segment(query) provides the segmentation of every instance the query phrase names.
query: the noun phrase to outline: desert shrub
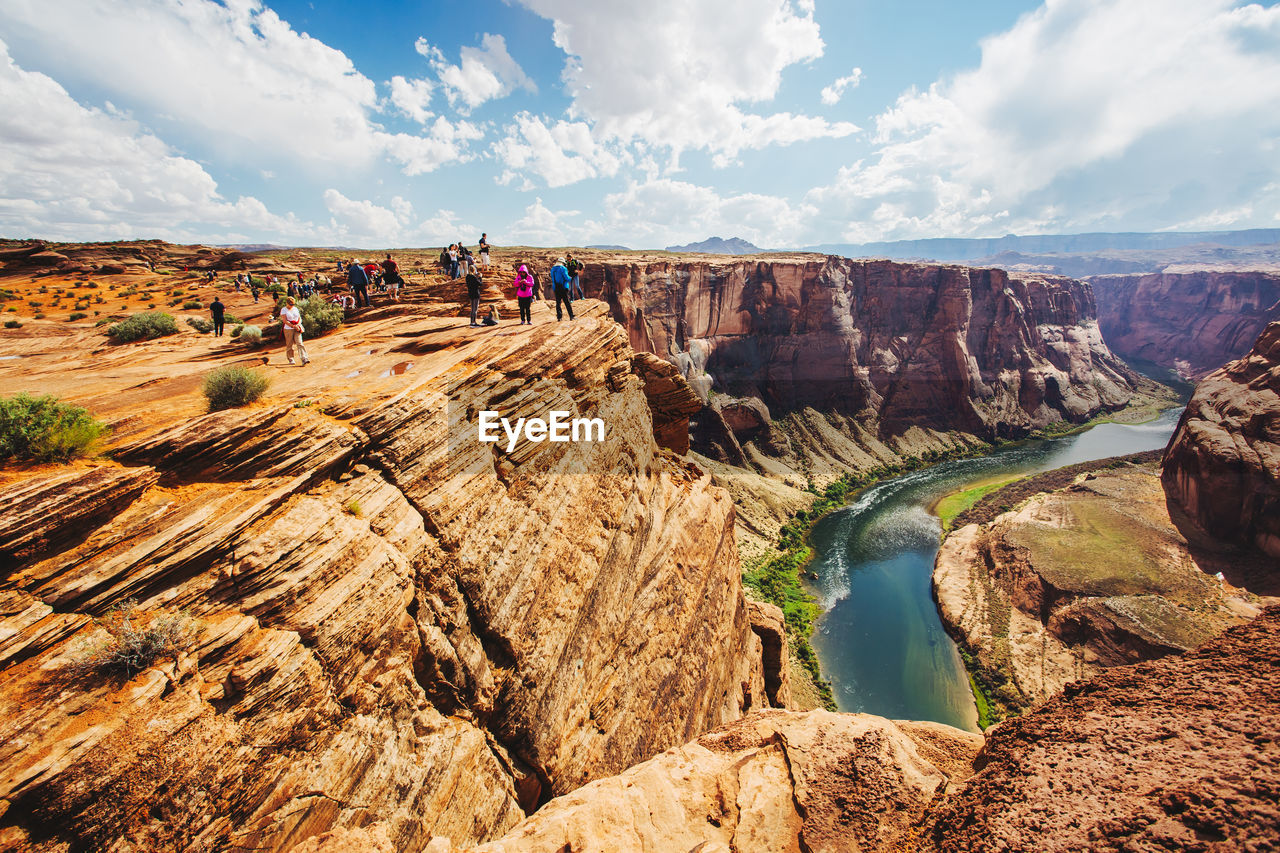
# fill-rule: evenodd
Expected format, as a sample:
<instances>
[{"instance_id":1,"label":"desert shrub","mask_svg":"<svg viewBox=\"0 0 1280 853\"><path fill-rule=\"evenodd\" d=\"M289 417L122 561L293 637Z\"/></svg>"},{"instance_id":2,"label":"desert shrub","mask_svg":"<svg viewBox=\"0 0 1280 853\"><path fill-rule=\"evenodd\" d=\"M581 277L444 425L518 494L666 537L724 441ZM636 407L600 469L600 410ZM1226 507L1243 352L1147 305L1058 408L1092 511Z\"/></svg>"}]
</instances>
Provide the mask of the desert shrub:
<instances>
[{"instance_id":1,"label":"desert shrub","mask_svg":"<svg viewBox=\"0 0 1280 853\"><path fill-rule=\"evenodd\" d=\"M15 319L11 319L4 322L4 328L19 328L23 325L19 320Z\"/></svg>"},{"instance_id":2,"label":"desert shrub","mask_svg":"<svg viewBox=\"0 0 1280 853\"><path fill-rule=\"evenodd\" d=\"M266 287L266 291L276 296L283 296L287 291L286 286L276 283L278 284L273 284Z\"/></svg>"},{"instance_id":3,"label":"desert shrub","mask_svg":"<svg viewBox=\"0 0 1280 853\"><path fill-rule=\"evenodd\" d=\"M72 664L73 671L83 674L115 675L130 678L161 659L173 657L191 646L198 631L198 623L184 613L162 613L148 620L139 612L136 601L130 599L115 605L103 618L95 619L95 623L107 631L109 638L95 645L83 647L79 659Z\"/></svg>"},{"instance_id":4,"label":"desert shrub","mask_svg":"<svg viewBox=\"0 0 1280 853\"><path fill-rule=\"evenodd\" d=\"M12 458L45 461L62 461L84 454L90 446L107 431L106 426L92 417L85 409L60 402L53 396L32 397L24 392L12 397L0 399L0 459Z\"/></svg>"},{"instance_id":5,"label":"desert shrub","mask_svg":"<svg viewBox=\"0 0 1280 853\"><path fill-rule=\"evenodd\" d=\"M240 332L237 336L241 342L247 345L255 346L262 342L262 331L258 326L246 324L235 328Z\"/></svg>"},{"instance_id":6,"label":"desert shrub","mask_svg":"<svg viewBox=\"0 0 1280 853\"><path fill-rule=\"evenodd\" d=\"M353 498L348 502L344 508L347 513L355 517L362 517L362 508L358 500Z\"/></svg>"},{"instance_id":7,"label":"desert shrub","mask_svg":"<svg viewBox=\"0 0 1280 853\"><path fill-rule=\"evenodd\" d=\"M181 296L185 294L185 288L178 287L170 291L171 296Z\"/></svg>"},{"instance_id":8,"label":"desert shrub","mask_svg":"<svg viewBox=\"0 0 1280 853\"><path fill-rule=\"evenodd\" d=\"M200 318L189 317L184 321L191 327L202 334L211 332L213 329L213 322Z\"/></svg>"},{"instance_id":9,"label":"desert shrub","mask_svg":"<svg viewBox=\"0 0 1280 853\"><path fill-rule=\"evenodd\" d=\"M69 317L69 322L74 322L79 320L84 319L88 316L86 313L80 312L73 312Z\"/></svg>"},{"instance_id":10,"label":"desert shrub","mask_svg":"<svg viewBox=\"0 0 1280 853\"><path fill-rule=\"evenodd\" d=\"M201 302L196 300L187 300L182 303L182 308L185 310L200 310L203 306Z\"/></svg>"},{"instance_id":11,"label":"desert shrub","mask_svg":"<svg viewBox=\"0 0 1280 853\"><path fill-rule=\"evenodd\" d=\"M89 307L89 302L86 300L81 300L76 302L74 306L74 310L87 310Z\"/></svg>"},{"instance_id":12,"label":"desert shrub","mask_svg":"<svg viewBox=\"0 0 1280 853\"><path fill-rule=\"evenodd\" d=\"M209 410L213 411L242 406L258 399L265 391L270 383L270 378L256 371L235 365L220 368L207 375L203 385L203 392L207 399Z\"/></svg>"},{"instance_id":13,"label":"desert shrub","mask_svg":"<svg viewBox=\"0 0 1280 853\"><path fill-rule=\"evenodd\" d=\"M319 297L298 300L296 304L301 313L304 333L310 337L319 337L341 326L344 320L344 312L342 307ZM285 300L281 299L277 302L273 315L278 317L281 309L285 306Z\"/></svg>"},{"instance_id":14,"label":"desert shrub","mask_svg":"<svg viewBox=\"0 0 1280 853\"><path fill-rule=\"evenodd\" d=\"M33 316L34 319L44 319L46 316L46 314L42 312L36 312Z\"/></svg>"},{"instance_id":15,"label":"desert shrub","mask_svg":"<svg viewBox=\"0 0 1280 853\"><path fill-rule=\"evenodd\" d=\"M145 312L130 316L109 328L108 333L118 341L125 342L156 338L176 333L178 329L175 320L171 315L161 312Z\"/></svg>"}]
</instances>

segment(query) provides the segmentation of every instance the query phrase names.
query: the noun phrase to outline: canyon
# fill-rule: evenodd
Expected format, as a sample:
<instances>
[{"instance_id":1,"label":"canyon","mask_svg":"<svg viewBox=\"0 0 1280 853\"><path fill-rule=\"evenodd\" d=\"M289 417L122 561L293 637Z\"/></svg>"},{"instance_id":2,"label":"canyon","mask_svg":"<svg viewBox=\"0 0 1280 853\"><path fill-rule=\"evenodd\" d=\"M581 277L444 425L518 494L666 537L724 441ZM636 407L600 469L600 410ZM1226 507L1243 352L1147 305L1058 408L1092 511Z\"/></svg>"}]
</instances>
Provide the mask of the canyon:
<instances>
[{"instance_id":1,"label":"canyon","mask_svg":"<svg viewBox=\"0 0 1280 853\"><path fill-rule=\"evenodd\" d=\"M771 543L778 521L814 499L806 486L901 460L921 460L1169 399L1112 354L1099 332L1090 285L1038 274L807 256L728 263L583 251L589 295L573 323L555 323L545 302L535 306L535 325L468 330L460 287L434 274L429 253L404 253L408 300L355 311L340 329L310 341L312 366L285 366L277 342L258 349L186 329L157 340L113 345L92 324L29 316L0 334L0 393L35 389L87 407L112 427L99 455L64 465L8 463L0 469L0 693L0 850L508 851L567 850L1121 849L1128 840L1237 842L1274 837L1280 614L1263 596L1213 578L1198 551L1204 543L1154 511L1163 484L1150 468L1113 470L1032 502L1008 526L1121 516L1162 554L1177 546L1186 595L1208 605L1188 623L1124 622L1146 590L1074 587L1020 551L1007 594L1014 612L1056 614L1055 629L1083 610L1110 631L1069 678L1026 680L1026 695L1045 702L983 736L936 724L795 709L783 612L743 596L740 542L746 524ZM180 270L331 271L336 254L314 249L256 255L152 243L6 249L3 288L52 312L50 294L99 292L105 310L192 294L202 303L219 287L236 315L257 321L270 309ZM129 601L138 620L179 619L187 634L182 651L128 676L106 677L77 666ZM535 419L555 410L607 424L604 442L479 442L480 412ZM250 366L274 378L266 399L243 409L206 413L199 382L219 364ZM1228 378L1240 412L1273 392L1270 348ZM516 263L547 258L548 250L499 249L484 299L515 315L507 282ZM1229 439L1273 431L1232 411L1214 424ZM1132 664L1137 636L1160 648L1161 660ZM1216 477L1208 465L1184 469L1188 485ZM1229 411L1207 396L1199 412ZM1050 648L1053 630L1027 639Z\"/></svg>"},{"instance_id":2,"label":"canyon","mask_svg":"<svg viewBox=\"0 0 1280 853\"><path fill-rule=\"evenodd\" d=\"M1088 279L1096 296L1100 329L1110 348L1124 359L1136 359L1180 372L1187 379L1198 380L1227 363L1246 354L1268 323L1280 320L1280 271L1246 270L1233 271L1191 270L1183 272L1137 275L1102 275Z\"/></svg>"}]
</instances>

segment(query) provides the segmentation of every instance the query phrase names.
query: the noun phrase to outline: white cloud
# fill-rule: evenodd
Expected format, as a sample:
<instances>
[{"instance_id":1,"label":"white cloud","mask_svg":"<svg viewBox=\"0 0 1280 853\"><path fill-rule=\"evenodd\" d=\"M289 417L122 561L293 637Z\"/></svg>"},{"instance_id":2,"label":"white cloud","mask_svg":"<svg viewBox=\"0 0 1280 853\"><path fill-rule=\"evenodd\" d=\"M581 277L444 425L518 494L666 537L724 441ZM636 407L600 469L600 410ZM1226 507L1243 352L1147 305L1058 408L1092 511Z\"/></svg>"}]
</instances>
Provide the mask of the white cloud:
<instances>
[{"instance_id":1,"label":"white cloud","mask_svg":"<svg viewBox=\"0 0 1280 853\"><path fill-rule=\"evenodd\" d=\"M308 226L292 217L275 216L257 198L243 197L232 203L219 195L215 181L197 162L173 154L163 142L122 116L80 106L57 82L43 74L25 71L11 60L6 43L0 41L0 101L9 116L22 118L0 123L0 231L11 236L35 236L71 240L159 237L180 241L215 240L233 242L265 234L281 240L308 233Z\"/></svg>"},{"instance_id":2,"label":"white cloud","mask_svg":"<svg viewBox=\"0 0 1280 853\"><path fill-rule=\"evenodd\" d=\"M745 108L774 99L779 89L782 72L789 66L821 56L824 48L810 3L793 4L790 0L705 0L696 4L677 0L584 4L571 0L519 0L534 12L554 21L554 40L569 56L563 75L572 102L568 118L590 123L596 142L630 145L637 142L670 152L672 164L686 150L705 150L715 155L720 166L733 161L742 150L817 138L848 135L858 129L853 125L788 114L757 114Z\"/></svg>"},{"instance_id":3,"label":"white cloud","mask_svg":"<svg viewBox=\"0 0 1280 853\"><path fill-rule=\"evenodd\" d=\"M836 105L847 90L855 88L860 84L863 73L861 68L854 67L849 75L837 79L821 90L820 97L822 102L827 105Z\"/></svg>"},{"instance_id":4,"label":"white cloud","mask_svg":"<svg viewBox=\"0 0 1280 853\"><path fill-rule=\"evenodd\" d=\"M516 115L514 123L506 128L505 137L492 145L492 151L507 168L498 180L500 184L508 184L515 180L518 173L532 173L540 177L548 187L559 187L589 178L616 175L623 161L605 146L595 143L587 123L559 121L549 127L544 119L523 112ZM531 188L532 184L526 182L522 188Z\"/></svg>"},{"instance_id":5,"label":"white cloud","mask_svg":"<svg viewBox=\"0 0 1280 853\"><path fill-rule=\"evenodd\" d=\"M483 137L484 133L481 128L464 120L452 122L442 116L435 118L429 131L417 136L405 134L384 134L379 138L385 154L400 163L405 174L411 176L433 171L443 165L468 161L475 156L468 151L470 143Z\"/></svg>"},{"instance_id":6,"label":"white cloud","mask_svg":"<svg viewBox=\"0 0 1280 853\"><path fill-rule=\"evenodd\" d=\"M336 189L330 188L323 193L324 202L331 215L329 227L320 231L325 243L366 247L421 246L445 245L459 239L459 235L469 235L477 229L460 221L453 211L440 209L433 215L416 222L412 204L400 196L393 197L386 207L367 200L351 199Z\"/></svg>"},{"instance_id":7,"label":"white cloud","mask_svg":"<svg viewBox=\"0 0 1280 853\"><path fill-rule=\"evenodd\" d=\"M522 217L500 233L497 239L507 243L557 246L617 242L636 248L656 248L703 239L710 236L741 237L763 247L795 244L801 240L803 223L814 212L804 207L796 208L783 198L753 193L722 196L714 188L668 179L657 179L641 183L631 182L624 190L605 196L602 207L605 214L599 219L583 219L579 211L569 210L558 211L546 205L540 197L526 208Z\"/></svg>"},{"instance_id":8,"label":"white cloud","mask_svg":"<svg viewBox=\"0 0 1280 853\"><path fill-rule=\"evenodd\" d=\"M435 86L429 80L416 79L410 80L398 75L390 81L390 101L397 109L412 120L420 124L426 124L434 115L428 108Z\"/></svg>"},{"instance_id":9,"label":"white cloud","mask_svg":"<svg viewBox=\"0 0 1280 853\"><path fill-rule=\"evenodd\" d=\"M440 49L432 46L422 37L415 44L416 51L427 59L437 76L450 104L464 114L488 101L508 95L518 87L536 93L536 85L509 54L503 36L485 33L479 48L467 46L460 49L460 65L449 65Z\"/></svg>"},{"instance_id":10,"label":"white cloud","mask_svg":"<svg viewBox=\"0 0 1280 853\"><path fill-rule=\"evenodd\" d=\"M839 228L852 240L955 234L1161 228L1182 223L1212 222L1221 227L1262 224L1280 208L1280 200L1261 189L1280 178L1280 109L1280 6L1238 6L1230 0L1049 0L1042 8L1021 18L1010 30L983 42L980 67L903 96L877 119L876 141L882 146L871 160L842 168L832 186L813 190L806 199L823 210L815 229Z\"/></svg>"},{"instance_id":11,"label":"white cloud","mask_svg":"<svg viewBox=\"0 0 1280 853\"><path fill-rule=\"evenodd\" d=\"M287 160L326 166L365 167L388 153L414 174L463 157L465 133L442 137L437 129L428 139L386 132L369 118L379 108L374 83L358 72L345 53L294 29L259 0L230 0L226 4L205 0L9 0L0 5L0 21L9 36L37 54L56 58L59 79L89 83L130 107L163 117L222 154L256 162ZM392 103L422 120L429 93L407 81L397 88L393 83Z\"/></svg>"}]
</instances>

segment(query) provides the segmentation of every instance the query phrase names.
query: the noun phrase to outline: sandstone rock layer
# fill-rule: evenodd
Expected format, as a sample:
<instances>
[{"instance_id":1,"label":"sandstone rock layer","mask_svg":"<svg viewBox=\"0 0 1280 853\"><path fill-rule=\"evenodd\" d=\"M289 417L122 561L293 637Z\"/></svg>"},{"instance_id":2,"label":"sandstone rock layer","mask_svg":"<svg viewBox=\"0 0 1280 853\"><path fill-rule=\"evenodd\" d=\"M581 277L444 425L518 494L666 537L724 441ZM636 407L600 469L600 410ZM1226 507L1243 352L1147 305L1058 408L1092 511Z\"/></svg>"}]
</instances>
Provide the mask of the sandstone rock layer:
<instances>
[{"instance_id":1,"label":"sandstone rock layer","mask_svg":"<svg viewBox=\"0 0 1280 853\"><path fill-rule=\"evenodd\" d=\"M1272 272L1200 272L1136 275L1097 276L1090 279L1097 299L1099 325L1110 349L1125 358L1139 359L1183 372L1188 377L1197 379L1246 353L1269 322L1280 320L1280 273Z\"/></svg>"},{"instance_id":2,"label":"sandstone rock layer","mask_svg":"<svg viewBox=\"0 0 1280 853\"><path fill-rule=\"evenodd\" d=\"M732 502L701 470L656 445L651 398L679 411L680 383L656 390L620 330L597 303L572 324L470 331L446 303L380 308L309 344L313 365L289 368L271 348L273 386L264 403L205 415L198 381L210 367L236 359L237 347L188 334L114 347L87 330L74 343L0 363L0 392L39 388L87 406L114 425L104 460L3 470L0 498L9 507L0 528L0 850L288 850L312 837L374 825L394 850L418 850L436 835L469 845L498 837L544 800L633 765L786 694L762 658L770 620L752 617L741 591ZM110 633L94 621L127 600L137 601L137 626L184 613L189 631L177 651L131 677L81 671L75 664ZM545 417L553 409L605 420L603 442L478 442L478 412Z\"/></svg>"},{"instance_id":3,"label":"sandstone rock layer","mask_svg":"<svg viewBox=\"0 0 1280 853\"><path fill-rule=\"evenodd\" d=\"M1166 451L1163 480L1170 502L1187 514L1194 523L1210 535L1256 549L1280 561L1280 321L1267 326L1245 358L1235 361L1201 380ZM1280 571L1273 571L1269 579L1257 578L1270 592L1280 585Z\"/></svg>"},{"instance_id":4,"label":"sandstone rock layer","mask_svg":"<svg viewBox=\"0 0 1280 853\"><path fill-rule=\"evenodd\" d=\"M1022 717L1004 723L991 732L978 760L981 770L956 797L943 804L930 844L940 851L1127 851L1140 850L1259 851L1280 849L1280 754L1275 723L1280 717L1280 608L1272 608L1248 625L1236 627L1192 653L1109 670Z\"/></svg>"}]
</instances>

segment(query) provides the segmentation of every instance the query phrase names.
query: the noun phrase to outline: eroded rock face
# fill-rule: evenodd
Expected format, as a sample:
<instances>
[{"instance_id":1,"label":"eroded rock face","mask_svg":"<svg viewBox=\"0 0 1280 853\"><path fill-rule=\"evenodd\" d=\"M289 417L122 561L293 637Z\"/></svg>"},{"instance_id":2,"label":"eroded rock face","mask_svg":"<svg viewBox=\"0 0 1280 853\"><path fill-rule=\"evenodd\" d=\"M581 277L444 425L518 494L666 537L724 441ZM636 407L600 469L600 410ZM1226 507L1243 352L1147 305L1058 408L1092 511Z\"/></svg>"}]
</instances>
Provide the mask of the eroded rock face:
<instances>
[{"instance_id":1,"label":"eroded rock face","mask_svg":"<svg viewBox=\"0 0 1280 853\"><path fill-rule=\"evenodd\" d=\"M1269 272L1200 272L1164 274L1097 276L1090 279L1097 300L1099 325L1111 350L1125 358L1139 359L1177 370L1194 380L1247 353L1267 324L1280 319L1280 274Z\"/></svg>"},{"instance_id":2,"label":"eroded rock face","mask_svg":"<svg viewBox=\"0 0 1280 853\"><path fill-rule=\"evenodd\" d=\"M1274 723L1280 716L1280 608L1272 608L1248 625L1233 628L1194 652L1107 671L1022 717L1004 723L990 733L978 762L981 770L958 795L943 804L931 841L941 851L1271 850L1280 845L1280 755Z\"/></svg>"},{"instance_id":3,"label":"eroded rock face","mask_svg":"<svg viewBox=\"0 0 1280 853\"><path fill-rule=\"evenodd\" d=\"M938 724L893 722L866 714L760 712L641 764L616 777L600 780L554 801L500 839L477 849L476 853L516 853L520 851L751 851L899 851L916 847L931 809L972 772L971 762L982 742L981 737Z\"/></svg>"},{"instance_id":4,"label":"eroded rock face","mask_svg":"<svg viewBox=\"0 0 1280 853\"><path fill-rule=\"evenodd\" d=\"M0 391L36 386L90 407L115 425L106 461L4 472L0 500L23 511L5 516L0 542L7 559L0 598L0 849L290 849L313 836L374 825L393 850L418 850L434 835L470 845L500 836L538 803L625 768L768 704L762 644L741 591L732 502L702 471L656 445L649 399L624 335L597 304L572 323L477 333L439 307L404 305L309 343L310 368L264 367L277 380L266 404L202 415L198 380L212 365L207 347L179 337L82 354L98 344L91 338L0 369ZM106 632L92 621L126 599L138 601L139 623L182 611L195 620L179 654L126 679L76 673L72 665ZM478 411L545 417L552 408L606 421L605 442L489 444L476 441Z\"/></svg>"},{"instance_id":5,"label":"eroded rock face","mask_svg":"<svg viewBox=\"0 0 1280 853\"><path fill-rule=\"evenodd\" d=\"M1280 561L1280 321L1267 326L1248 355L1208 375L1199 384L1166 451L1162 480L1169 500L1189 516L1194 523L1212 536L1256 548Z\"/></svg>"},{"instance_id":6,"label":"eroded rock face","mask_svg":"<svg viewBox=\"0 0 1280 853\"><path fill-rule=\"evenodd\" d=\"M759 397L774 414L808 408L877 420L883 432L900 433L913 426L971 433L986 437L1017 436L1056 421L1081 422L1097 412L1124 407L1143 383L1109 352L1098 329L1092 292L1087 284L1060 277L984 269L825 257L776 261L623 263L605 262L588 268L589 290L608 302L635 346L677 363L695 388L714 380L715 389L734 395Z\"/></svg>"},{"instance_id":7,"label":"eroded rock face","mask_svg":"<svg viewBox=\"0 0 1280 853\"><path fill-rule=\"evenodd\" d=\"M985 525L971 524L949 534L940 548L933 573L933 586L943 623L971 650L1001 712L1015 712L1059 693L1070 682L1091 676L1106 668L1181 652L1195 647L1225 629L1256 615L1266 601L1236 586L1242 557L1232 548L1200 542L1189 543L1170 520L1156 470L1132 467L1086 475L1068 489L1040 494ZM1226 583L1214 576L1220 571L1230 576Z\"/></svg>"}]
</instances>

